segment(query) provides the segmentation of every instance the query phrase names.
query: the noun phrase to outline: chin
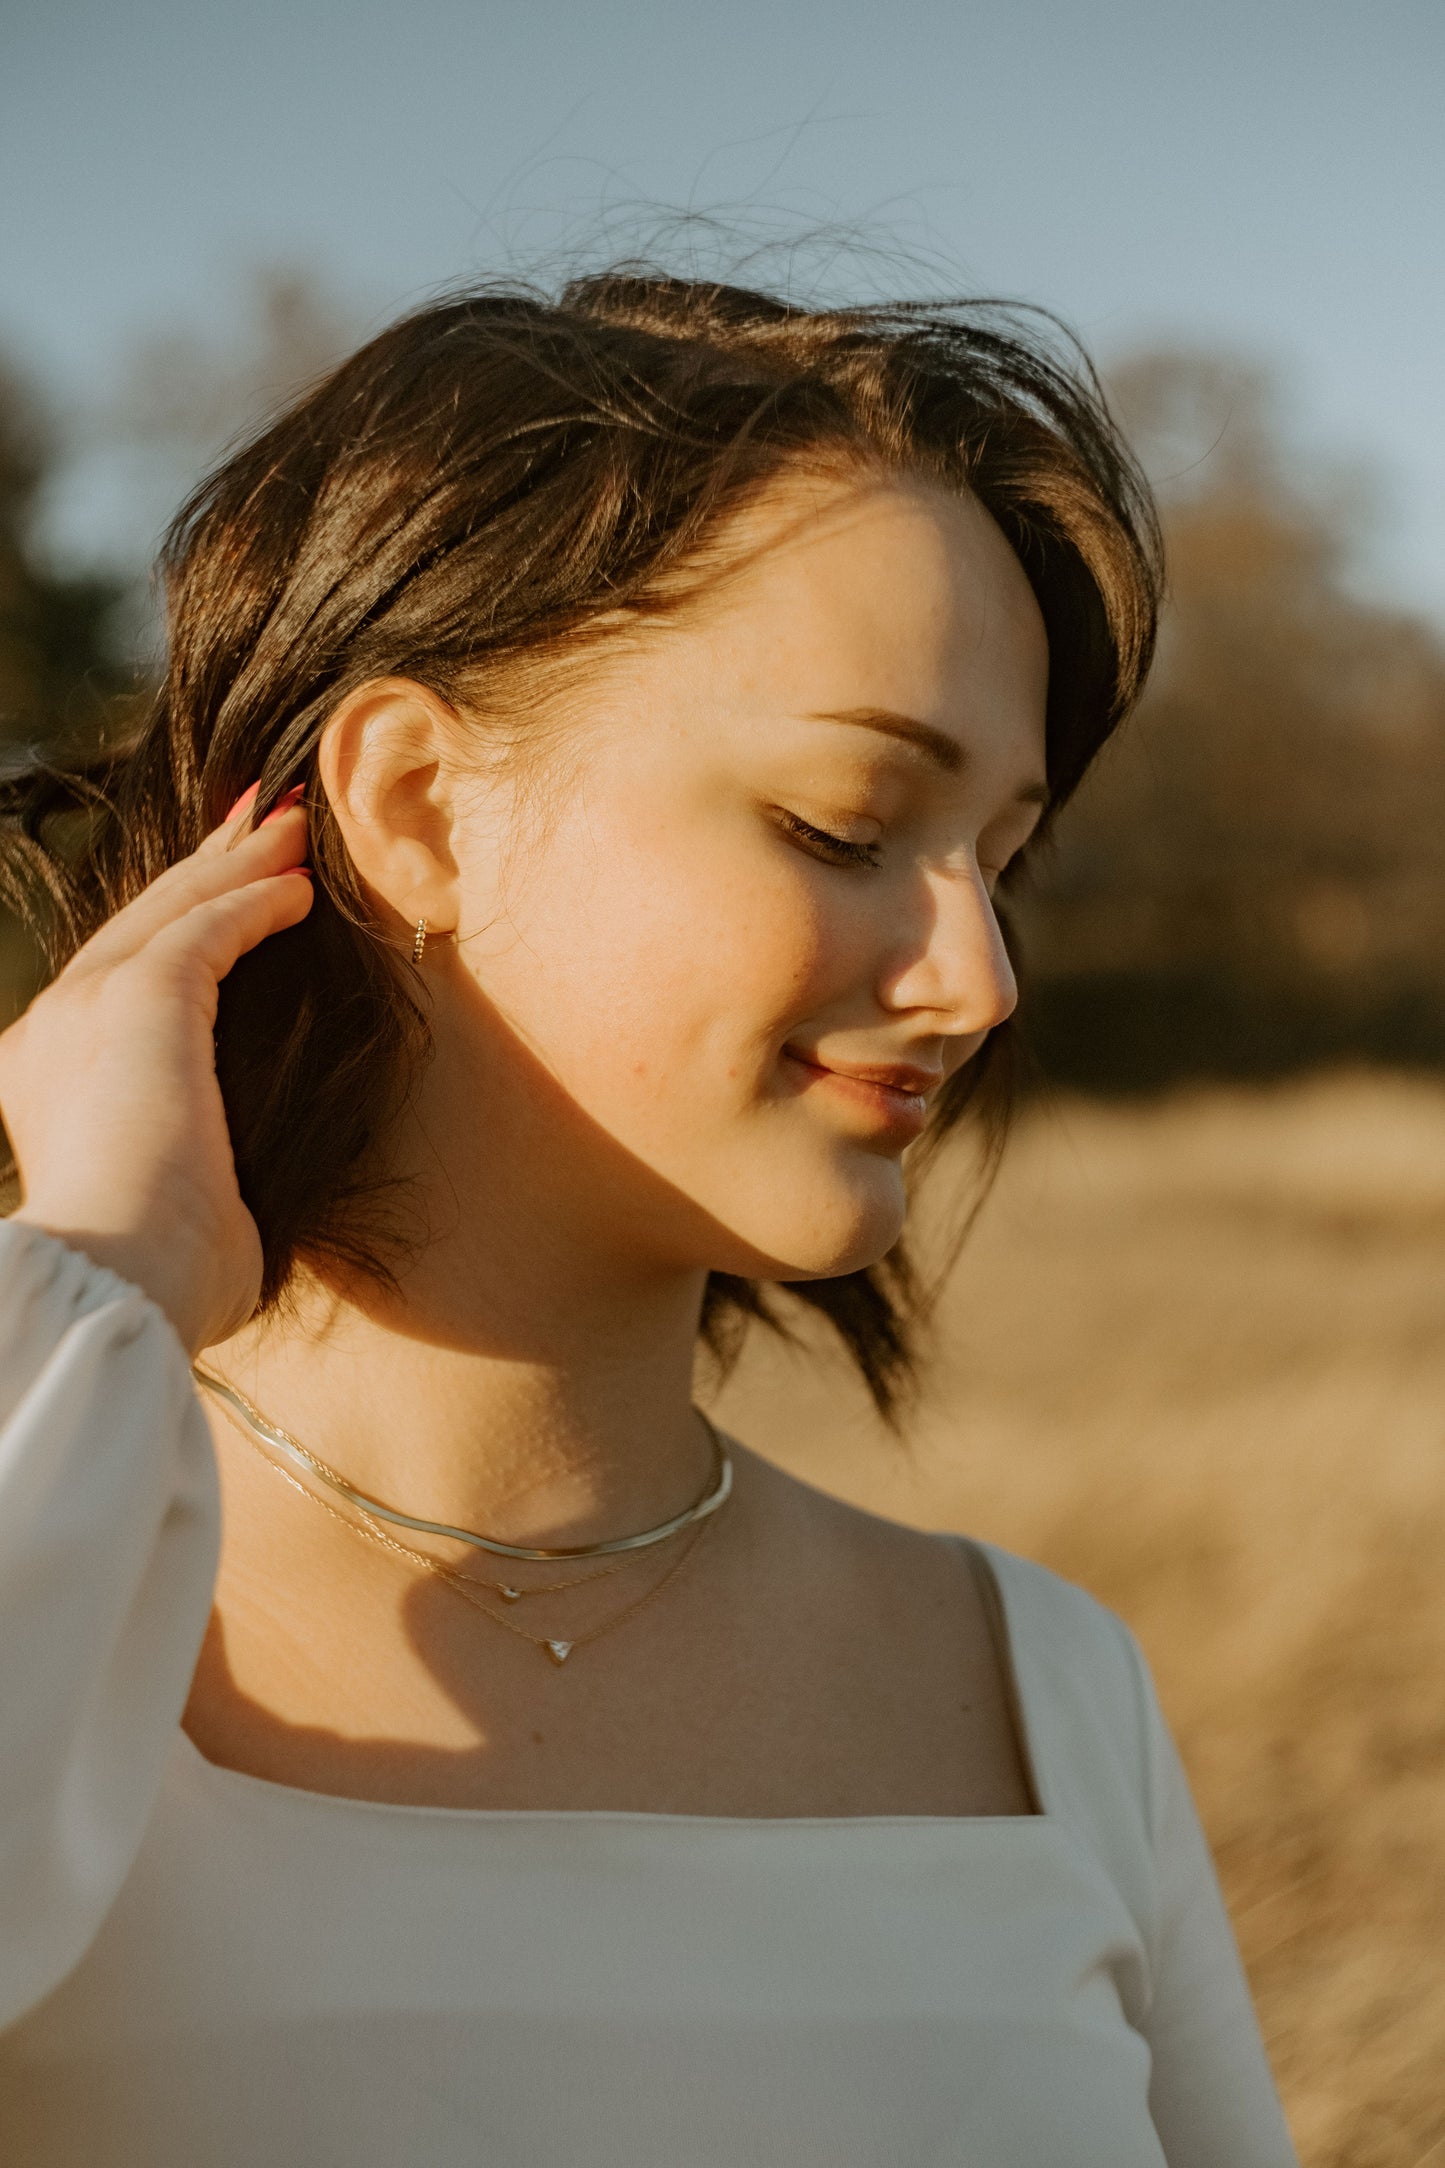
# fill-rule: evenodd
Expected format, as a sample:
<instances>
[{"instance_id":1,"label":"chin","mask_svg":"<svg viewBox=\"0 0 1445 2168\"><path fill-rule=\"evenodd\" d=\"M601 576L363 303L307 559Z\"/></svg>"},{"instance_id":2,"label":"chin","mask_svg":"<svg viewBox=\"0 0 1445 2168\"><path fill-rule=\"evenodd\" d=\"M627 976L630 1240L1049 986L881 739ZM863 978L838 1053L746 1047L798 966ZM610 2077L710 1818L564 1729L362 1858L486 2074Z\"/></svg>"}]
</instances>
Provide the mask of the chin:
<instances>
[{"instance_id":1,"label":"chin","mask_svg":"<svg viewBox=\"0 0 1445 2168\"><path fill-rule=\"evenodd\" d=\"M877 1264L900 1238L905 1222L907 1204L897 1163L878 1162L881 1178L864 1183L800 1185L771 1199L764 1223L736 1230L752 1253L750 1262L719 1263L716 1268L747 1277L783 1282L840 1277Z\"/></svg>"}]
</instances>

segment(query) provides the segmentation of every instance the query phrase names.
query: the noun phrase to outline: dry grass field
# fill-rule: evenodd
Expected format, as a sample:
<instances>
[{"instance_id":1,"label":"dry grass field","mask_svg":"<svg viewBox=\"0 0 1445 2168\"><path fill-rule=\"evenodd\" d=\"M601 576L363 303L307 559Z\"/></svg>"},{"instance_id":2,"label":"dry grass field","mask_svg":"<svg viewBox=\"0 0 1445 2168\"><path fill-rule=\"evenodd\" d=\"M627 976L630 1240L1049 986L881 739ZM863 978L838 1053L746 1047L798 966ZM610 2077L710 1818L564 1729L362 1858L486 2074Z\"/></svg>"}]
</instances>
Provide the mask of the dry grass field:
<instances>
[{"instance_id":1,"label":"dry grass field","mask_svg":"<svg viewBox=\"0 0 1445 2168\"><path fill-rule=\"evenodd\" d=\"M838 1368L774 1351L760 1336L716 1405L732 1427L804 1475L903 1520L966 1528L1041 1559L1086 1585L1127 1617L1149 1652L1219 1860L1279 2080L1307 2168L1445 2168L1445 1087L1360 1075L1252 1093L1206 1092L1140 1108L1066 1102L1029 1114L946 1293L928 1402L902 1448L881 1435Z\"/></svg>"}]
</instances>

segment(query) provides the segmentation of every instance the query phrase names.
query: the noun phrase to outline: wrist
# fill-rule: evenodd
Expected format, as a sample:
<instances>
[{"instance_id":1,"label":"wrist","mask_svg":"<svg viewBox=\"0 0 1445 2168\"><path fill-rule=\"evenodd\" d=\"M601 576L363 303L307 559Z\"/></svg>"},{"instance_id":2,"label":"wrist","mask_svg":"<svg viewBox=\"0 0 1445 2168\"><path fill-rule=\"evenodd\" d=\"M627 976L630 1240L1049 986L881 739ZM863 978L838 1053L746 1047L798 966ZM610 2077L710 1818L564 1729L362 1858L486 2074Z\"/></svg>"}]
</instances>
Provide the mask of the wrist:
<instances>
[{"instance_id":1,"label":"wrist","mask_svg":"<svg viewBox=\"0 0 1445 2168\"><path fill-rule=\"evenodd\" d=\"M74 1216L29 1199L9 1216L13 1223L29 1227L62 1243L138 1289L165 1314L191 1355L205 1342L205 1322L195 1298L204 1282L199 1256L192 1258L183 1244L167 1244L163 1252L155 1243L129 1230L76 1225Z\"/></svg>"}]
</instances>

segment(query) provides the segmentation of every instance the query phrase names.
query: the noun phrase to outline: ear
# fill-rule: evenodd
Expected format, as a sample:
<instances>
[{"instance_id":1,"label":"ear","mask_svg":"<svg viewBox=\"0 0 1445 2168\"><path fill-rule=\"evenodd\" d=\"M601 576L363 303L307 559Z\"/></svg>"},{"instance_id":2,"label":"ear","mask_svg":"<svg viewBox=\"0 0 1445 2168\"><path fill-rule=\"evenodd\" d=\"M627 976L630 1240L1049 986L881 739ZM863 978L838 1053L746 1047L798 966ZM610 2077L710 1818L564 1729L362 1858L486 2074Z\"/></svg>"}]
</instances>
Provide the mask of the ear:
<instances>
[{"instance_id":1,"label":"ear","mask_svg":"<svg viewBox=\"0 0 1445 2168\"><path fill-rule=\"evenodd\" d=\"M458 869L452 849L453 812L450 787L459 723L455 710L429 689L405 677L371 680L346 696L325 725L318 749L318 772L357 874L381 905L390 907L406 933L424 916L438 935L456 931L459 906Z\"/></svg>"}]
</instances>

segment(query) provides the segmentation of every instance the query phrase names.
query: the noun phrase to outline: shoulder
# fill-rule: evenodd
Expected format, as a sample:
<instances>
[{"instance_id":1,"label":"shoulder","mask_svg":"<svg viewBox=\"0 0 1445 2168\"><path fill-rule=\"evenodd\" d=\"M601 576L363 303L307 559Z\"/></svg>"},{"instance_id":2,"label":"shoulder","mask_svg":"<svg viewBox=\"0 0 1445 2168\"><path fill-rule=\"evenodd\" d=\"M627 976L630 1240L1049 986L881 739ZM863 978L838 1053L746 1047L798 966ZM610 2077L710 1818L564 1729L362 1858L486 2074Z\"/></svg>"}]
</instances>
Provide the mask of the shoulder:
<instances>
[{"instance_id":1,"label":"shoulder","mask_svg":"<svg viewBox=\"0 0 1445 2168\"><path fill-rule=\"evenodd\" d=\"M730 1432L724 1434L733 1460L739 1496L791 1533L805 1530L830 1543L883 1563L910 1557L920 1560L939 1549L937 1537L848 1502L774 1462Z\"/></svg>"},{"instance_id":2,"label":"shoulder","mask_svg":"<svg viewBox=\"0 0 1445 2168\"><path fill-rule=\"evenodd\" d=\"M933 1600L953 1608L962 1600L969 1609L977 1575L968 1571L965 1545L853 1505L782 1469L733 1440L741 1501L783 1541L795 1547L792 1555L813 1561L848 1585L854 1603Z\"/></svg>"},{"instance_id":3,"label":"shoulder","mask_svg":"<svg viewBox=\"0 0 1445 2168\"><path fill-rule=\"evenodd\" d=\"M971 1542L998 1590L1016 1693L1039 1794L1046 1811L1072 1831L1101 1863L1150 1944L1158 1925L1160 1853L1173 1795L1183 1779L1146 1659L1128 1624L1088 1592L1036 1563L989 1544Z\"/></svg>"},{"instance_id":4,"label":"shoulder","mask_svg":"<svg viewBox=\"0 0 1445 2168\"><path fill-rule=\"evenodd\" d=\"M1117 1706L1120 1719L1134 1725L1145 1724L1153 1715L1154 1699L1147 1664L1135 1635L1120 1616L1084 1588L1032 1560L980 1539L957 1537L946 1539L972 1550L992 1579L1000 1595L1016 1666L1030 1670L1052 1692L1103 1697Z\"/></svg>"},{"instance_id":5,"label":"shoulder","mask_svg":"<svg viewBox=\"0 0 1445 2168\"><path fill-rule=\"evenodd\" d=\"M1083 1588L1038 1563L979 1538L918 1529L840 1501L743 1449L747 1486L769 1517L810 1533L847 1561L858 1581L878 1588L921 1587L948 1592L953 1600L982 1581L996 1593L1005 1653L1028 1716L1050 1726L1071 1714L1097 1731L1103 1725L1116 1747L1147 1763L1149 1736L1158 1719L1152 1681L1139 1644L1123 1619Z\"/></svg>"},{"instance_id":6,"label":"shoulder","mask_svg":"<svg viewBox=\"0 0 1445 2168\"><path fill-rule=\"evenodd\" d=\"M1018 1692L1041 1755L1050 1757L1060 1780L1072 1771L1093 1784L1100 1781L1106 1767L1137 1803L1150 1836L1154 1817L1157 1753L1162 1721L1148 1664L1133 1632L1118 1614L1081 1587L1036 1562L977 1539L954 1538L975 1552L997 1589Z\"/></svg>"}]
</instances>

